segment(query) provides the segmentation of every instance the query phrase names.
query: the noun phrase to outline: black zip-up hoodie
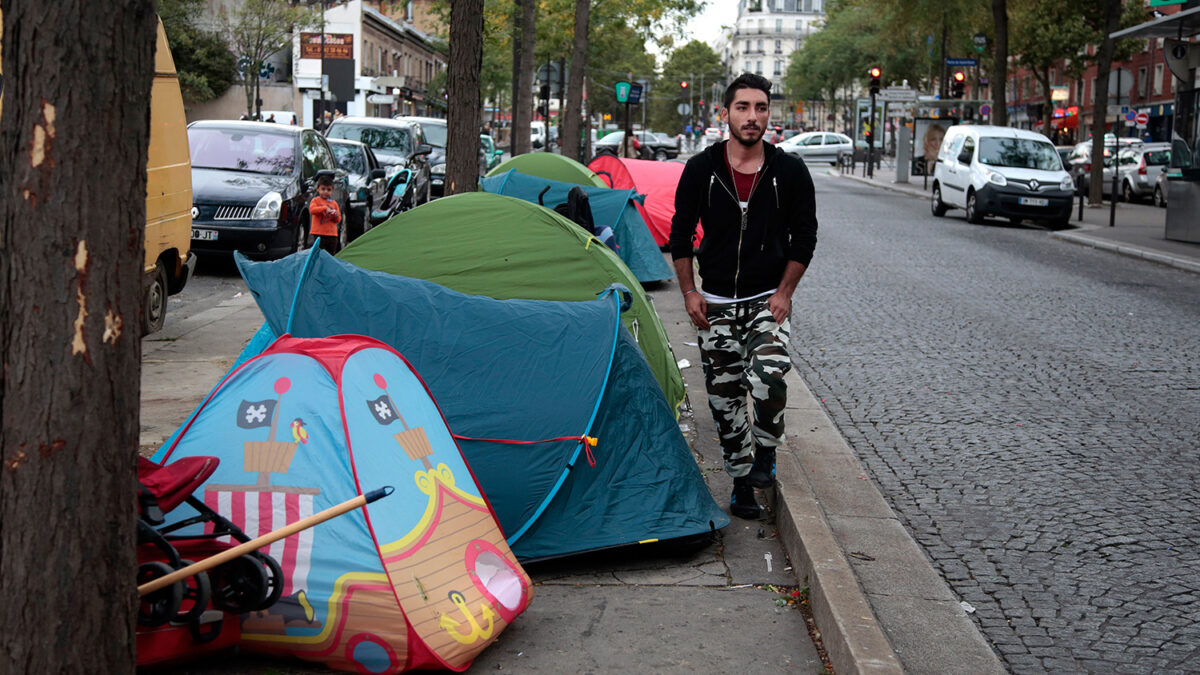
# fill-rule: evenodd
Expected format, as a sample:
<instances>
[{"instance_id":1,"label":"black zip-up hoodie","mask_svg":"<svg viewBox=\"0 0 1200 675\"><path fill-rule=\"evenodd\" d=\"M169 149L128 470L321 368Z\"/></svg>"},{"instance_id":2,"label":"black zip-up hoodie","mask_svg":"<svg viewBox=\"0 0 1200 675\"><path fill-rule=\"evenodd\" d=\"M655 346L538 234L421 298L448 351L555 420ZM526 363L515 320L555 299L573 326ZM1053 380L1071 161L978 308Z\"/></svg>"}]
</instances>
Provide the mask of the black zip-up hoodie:
<instances>
[{"instance_id":1,"label":"black zip-up hoodie","mask_svg":"<svg viewBox=\"0 0 1200 675\"><path fill-rule=\"evenodd\" d=\"M742 216L735 185L725 160L725 141L711 146L688 161L677 188L669 244L673 260L693 257L693 238L698 220L703 225L703 237L698 251L699 271L705 292L728 297L745 298L774 289L779 285L788 260L794 260L806 266L810 263L816 243L817 224L813 181L803 161L764 142L764 161L761 175L749 200L745 230L741 225Z\"/></svg>"}]
</instances>

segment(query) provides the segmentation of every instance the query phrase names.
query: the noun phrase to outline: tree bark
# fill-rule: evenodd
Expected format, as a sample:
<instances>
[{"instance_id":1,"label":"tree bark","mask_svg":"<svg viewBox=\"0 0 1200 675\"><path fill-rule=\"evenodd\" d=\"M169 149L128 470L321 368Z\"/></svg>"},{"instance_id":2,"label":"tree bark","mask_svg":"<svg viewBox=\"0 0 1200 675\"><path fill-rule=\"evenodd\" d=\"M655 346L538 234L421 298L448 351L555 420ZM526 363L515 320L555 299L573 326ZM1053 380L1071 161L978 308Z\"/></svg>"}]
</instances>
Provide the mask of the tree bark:
<instances>
[{"instance_id":1,"label":"tree bark","mask_svg":"<svg viewBox=\"0 0 1200 675\"><path fill-rule=\"evenodd\" d=\"M513 84L513 104L511 138L511 156L531 152L531 129L533 102L532 86L535 66L536 30L536 14L537 0L514 0L513 29L513 65L514 69Z\"/></svg>"},{"instance_id":2,"label":"tree bark","mask_svg":"<svg viewBox=\"0 0 1200 675\"><path fill-rule=\"evenodd\" d=\"M584 80L587 68L588 40L590 17L590 0L576 0L575 23L566 104L560 140L563 155L581 161L586 159L581 151L581 129Z\"/></svg>"},{"instance_id":3,"label":"tree bark","mask_svg":"<svg viewBox=\"0 0 1200 675\"><path fill-rule=\"evenodd\" d=\"M484 0L453 0L451 6L449 46L450 50L447 76L448 118L447 158L445 195L476 191L480 174L480 130L482 115L481 83L484 19Z\"/></svg>"},{"instance_id":4,"label":"tree bark","mask_svg":"<svg viewBox=\"0 0 1200 675\"><path fill-rule=\"evenodd\" d=\"M1041 87L1043 92L1043 113L1042 117L1043 125L1043 134L1049 138L1053 138L1054 134L1052 126L1054 103L1052 99L1052 89L1051 89L1049 68L1047 67L1038 70L1032 70Z\"/></svg>"},{"instance_id":5,"label":"tree bark","mask_svg":"<svg viewBox=\"0 0 1200 675\"><path fill-rule=\"evenodd\" d=\"M1108 81L1115 46L1114 40L1108 36L1119 28L1122 6L1122 0L1105 0L1105 9L1103 35L1097 59L1097 76L1093 94L1093 119L1091 129L1092 142L1091 153L1091 166L1088 199L1089 204L1101 204L1103 199L1102 187L1103 179L1103 157L1108 99ZM1114 147L1114 162L1116 152Z\"/></svg>"},{"instance_id":6,"label":"tree bark","mask_svg":"<svg viewBox=\"0 0 1200 675\"><path fill-rule=\"evenodd\" d=\"M150 93L153 79L156 17L151 0L4 0L3 35L4 108L0 128L0 419L0 627L0 673L133 672L135 659L136 566L134 469L139 434L141 318Z\"/></svg>"},{"instance_id":7,"label":"tree bark","mask_svg":"<svg viewBox=\"0 0 1200 675\"><path fill-rule=\"evenodd\" d=\"M991 124L998 126L1008 126L1007 108L1008 38L1007 0L992 0L993 17L995 26L995 42L994 51L995 81L990 83L993 99Z\"/></svg>"}]
</instances>

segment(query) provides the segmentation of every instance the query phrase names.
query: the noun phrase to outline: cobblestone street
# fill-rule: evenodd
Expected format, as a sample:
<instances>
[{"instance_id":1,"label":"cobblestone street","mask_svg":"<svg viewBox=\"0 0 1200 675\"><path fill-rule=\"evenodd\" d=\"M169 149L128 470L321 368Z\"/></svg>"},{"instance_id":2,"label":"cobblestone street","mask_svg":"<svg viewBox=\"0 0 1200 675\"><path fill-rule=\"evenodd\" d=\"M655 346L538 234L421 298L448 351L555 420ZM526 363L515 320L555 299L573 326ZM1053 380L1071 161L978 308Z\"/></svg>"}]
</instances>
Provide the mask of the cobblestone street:
<instances>
[{"instance_id":1,"label":"cobblestone street","mask_svg":"<svg viewBox=\"0 0 1200 675\"><path fill-rule=\"evenodd\" d=\"M1200 414L1200 276L1055 240L1036 226L1017 227L996 220L982 226L966 224L959 211L939 220L931 216L926 202L831 177L815 167L820 225L817 254L796 295L792 326L794 359L799 370L910 531L961 600L969 603L984 634L1013 672L1179 673L1200 671L1200 466L1197 457Z\"/></svg>"}]
</instances>

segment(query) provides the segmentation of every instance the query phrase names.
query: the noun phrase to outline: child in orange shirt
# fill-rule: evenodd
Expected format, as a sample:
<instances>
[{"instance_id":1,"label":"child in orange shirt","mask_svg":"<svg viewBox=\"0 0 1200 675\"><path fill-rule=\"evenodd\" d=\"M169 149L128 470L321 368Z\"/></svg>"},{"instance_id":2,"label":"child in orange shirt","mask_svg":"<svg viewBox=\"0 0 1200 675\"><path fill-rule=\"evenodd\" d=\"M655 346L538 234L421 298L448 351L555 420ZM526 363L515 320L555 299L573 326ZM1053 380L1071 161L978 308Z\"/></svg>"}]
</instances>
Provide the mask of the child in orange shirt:
<instances>
[{"instance_id":1,"label":"child in orange shirt","mask_svg":"<svg viewBox=\"0 0 1200 675\"><path fill-rule=\"evenodd\" d=\"M320 237L321 247L331 254L338 253L338 226L342 219L338 203L330 199L333 192L333 176L327 173L321 173L317 179L317 195L312 198L309 205L311 235Z\"/></svg>"}]
</instances>

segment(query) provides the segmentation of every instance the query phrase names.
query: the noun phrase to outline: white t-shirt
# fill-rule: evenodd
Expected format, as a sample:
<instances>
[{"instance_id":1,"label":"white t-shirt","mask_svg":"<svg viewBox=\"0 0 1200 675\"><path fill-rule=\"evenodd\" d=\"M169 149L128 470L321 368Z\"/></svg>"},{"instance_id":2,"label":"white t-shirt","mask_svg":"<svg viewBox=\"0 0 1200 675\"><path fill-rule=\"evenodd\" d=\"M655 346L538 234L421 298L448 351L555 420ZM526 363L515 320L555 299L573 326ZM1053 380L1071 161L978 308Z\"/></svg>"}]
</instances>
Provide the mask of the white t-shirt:
<instances>
[{"instance_id":1,"label":"white t-shirt","mask_svg":"<svg viewBox=\"0 0 1200 675\"><path fill-rule=\"evenodd\" d=\"M773 289L750 297L742 298L731 298L708 293L700 290L701 295L705 298L706 302L714 304L729 304L739 302L743 302L771 295L779 289Z\"/></svg>"}]
</instances>

